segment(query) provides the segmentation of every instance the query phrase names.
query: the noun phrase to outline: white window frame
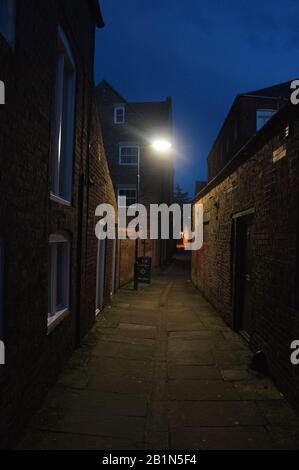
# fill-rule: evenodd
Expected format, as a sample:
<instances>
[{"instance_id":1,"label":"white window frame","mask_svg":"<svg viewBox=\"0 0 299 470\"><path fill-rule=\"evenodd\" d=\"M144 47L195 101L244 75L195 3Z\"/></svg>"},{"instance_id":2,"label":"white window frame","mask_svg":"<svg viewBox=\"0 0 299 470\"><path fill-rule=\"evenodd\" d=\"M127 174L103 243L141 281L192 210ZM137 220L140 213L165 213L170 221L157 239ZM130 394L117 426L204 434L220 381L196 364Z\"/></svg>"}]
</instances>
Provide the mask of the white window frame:
<instances>
[{"instance_id":1,"label":"white window frame","mask_svg":"<svg viewBox=\"0 0 299 470\"><path fill-rule=\"evenodd\" d=\"M50 247L49 258L49 297L48 320L48 330L49 332L68 314L70 309L70 269L71 247L70 238L67 234L59 233L55 233L50 236L49 243ZM64 297L63 308L57 309L57 244L63 244L66 251L65 254L66 255L65 264L62 269L66 274L62 281L63 283L62 288L64 292Z\"/></svg>"},{"instance_id":2,"label":"white window frame","mask_svg":"<svg viewBox=\"0 0 299 470\"><path fill-rule=\"evenodd\" d=\"M114 106L114 124L118 125L119 124L124 124L125 122L125 116L126 110L125 105L118 105ZM123 119L121 121L117 119L117 112L120 110L122 110L123 114Z\"/></svg>"},{"instance_id":3,"label":"white window frame","mask_svg":"<svg viewBox=\"0 0 299 470\"><path fill-rule=\"evenodd\" d=\"M16 25L16 0L0 0L0 32L6 40L13 49L15 47Z\"/></svg>"},{"instance_id":4,"label":"white window frame","mask_svg":"<svg viewBox=\"0 0 299 470\"><path fill-rule=\"evenodd\" d=\"M131 185L126 185L128 186L119 186L118 189L118 194L117 203L119 208L125 208L127 209L129 207L135 207L137 203L137 189L135 185L129 186ZM135 203L130 205L122 206L119 205L119 198L125 196L120 196L120 191L134 191L135 193Z\"/></svg>"},{"instance_id":5,"label":"white window frame","mask_svg":"<svg viewBox=\"0 0 299 470\"><path fill-rule=\"evenodd\" d=\"M76 68L75 63L69 42L61 27L58 27L58 55L56 71L55 111L54 120L54 127L52 147L52 168L51 191L51 198L59 203L70 205L72 201L73 171L74 137L75 127L75 105L76 83ZM64 94L66 79L67 81L67 95ZM63 167L61 163L63 157Z\"/></svg>"},{"instance_id":6,"label":"white window frame","mask_svg":"<svg viewBox=\"0 0 299 470\"><path fill-rule=\"evenodd\" d=\"M256 112L256 130L259 131L272 117L277 111L278 110L271 109L267 108L269 109L263 108L265 109L257 109ZM272 115L266 120L262 126L258 126L259 113L272 113Z\"/></svg>"},{"instance_id":7,"label":"white window frame","mask_svg":"<svg viewBox=\"0 0 299 470\"><path fill-rule=\"evenodd\" d=\"M120 144L119 145L119 165L122 166L132 166L136 167L138 166L138 162L140 159L140 147L138 144L132 143L125 143L127 144L122 143ZM136 163L128 163L122 162L122 149L124 149L125 148L132 148L137 149L137 158Z\"/></svg>"}]
</instances>

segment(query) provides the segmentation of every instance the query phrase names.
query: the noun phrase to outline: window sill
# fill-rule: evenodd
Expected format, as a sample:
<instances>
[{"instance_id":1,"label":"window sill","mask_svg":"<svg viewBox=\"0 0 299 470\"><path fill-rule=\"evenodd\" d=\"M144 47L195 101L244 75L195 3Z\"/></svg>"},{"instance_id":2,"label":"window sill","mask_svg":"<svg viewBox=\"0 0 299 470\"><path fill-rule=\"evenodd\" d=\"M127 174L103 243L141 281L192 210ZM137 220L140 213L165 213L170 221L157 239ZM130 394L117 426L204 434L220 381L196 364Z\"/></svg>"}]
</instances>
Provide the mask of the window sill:
<instances>
[{"instance_id":1,"label":"window sill","mask_svg":"<svg viewBox=\"0 0 299 470\"><path fill-rule=\"evenodd\" d=\"M70 311L69 309L65 309L56 313L55 315L49 318L48 319L47 332L47 336L49 336L56 328L60 323L62 323L65 318L69 316L71 312Z\"/></svg>"},{"instance_id":2,"label":"window sill","mask_svg":"<svg viewBox=\"0 0 299 470\"><path fill-rule=\"evenodd\" d=\"M50 199L55 202L62 205L69 207L73 206L72 205L71 202L64 199L56 195L51 192L50 195Z\"/></svg>"}]
</instances>

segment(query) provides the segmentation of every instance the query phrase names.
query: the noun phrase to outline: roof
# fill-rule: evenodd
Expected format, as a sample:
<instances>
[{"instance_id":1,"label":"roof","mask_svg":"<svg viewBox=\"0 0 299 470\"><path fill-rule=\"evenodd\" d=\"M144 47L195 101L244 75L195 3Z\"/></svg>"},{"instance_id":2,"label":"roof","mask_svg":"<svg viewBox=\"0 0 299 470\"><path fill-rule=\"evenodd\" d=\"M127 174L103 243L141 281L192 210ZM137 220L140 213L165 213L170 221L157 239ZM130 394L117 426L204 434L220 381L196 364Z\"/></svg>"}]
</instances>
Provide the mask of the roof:
<instances>
[{"instance_id":1,"label":"roof","mask_svg":"<svg viewBox=\"0 0 299 470\"><path fill-rule=\"evenodd\" d=\"M233 158L220 170L212 180L208 182L206 186L202 190L198 192L194 198L194 202L196 202L207 194L237 169L242 164L253 155L256 150L266 143L269 138L277 131L277 127L286 121L293 120L298 117L296 106L295 106L290 103L288 103L278 111L261 129L248 140L242 148L237 151Z\"/></svg>"},{"instance_id":2,"label":"roof","mask_svg":"<svg viewBox=\"0 0 299 470\"><path fill-rule=\"evenodd\" d=\"M135 102L129 102L130 107L141 113L146 111L146 112L150 114L154 114L158 112L164 112L169 111L169 108L171 108L171 100L170 98L166 98L166 100L160 101Z\"/></svg>"},{"instance_id":3,"label":"roof","mask_svg":"<svg viewBox=\"0 0 299 470\"><path fill-rule=\"evenodd\" d=\"M95 18L95 23L97 27L102 28L104 27L104 23L100 7L99 2L98 0L89 0L90 5L94 16Z\"/></svg>"},{"instance_id":4,"label":"roof","mask_svg":"<svg viewBox=\"0 0 299 470\"><path fill-rule=\"evenodd\" d=\"M112 92L115 95L120 99L120 103L121 102L127 103L127 100L114 88L112 86L109 82L104 79L96 86L96 89L101 92L103 89L108 87Z\"/></svg>"},{"instance_id":5,"label":"roof","mask_svg":"<svg viewBox=\"0 0 299 470\"><path fill-rule=\"evenodd\" d=\"M120 101L128 105L132 108L134 108L137 112L141 112L145 111L148 113L155 113L159 111L164 111L167 109L171 108L172 102L171 97L167 97L165 100L159 101L155 101L133 102L128 102L107 80L103 79L96 87L97 91L101 93L104 89L108 87L116 97L118 97Z\"/></svg>"},{"instance_id":6,"label":"roof","mask_svg":"<svg viewBox=\"0 0 299 470\"><path fill-rule=\"evenodd\" d=\"M282 98L289 99L290 95L290 88L292 81L289 81L281 83L269 87L260 89L255 91L253 91L246 93L240 95L242 96L254 96L268 98Z\"/></svg>"},{"instance_id":7,"label":"roof","mask_svg":"<svg viewBox=\"0 0 299 470\"><path fill-rule=\"evenodd\" d=\"M292 80L285 82L268 87L246 93L241 93L236 96L230 108L216 137L209 153L208 158L209 159L217 143L219 138L222 134L227 122L233 111L238 102L243 98L258 97L266 99L278 100L283 100L288 101L290 97L291 91L290 85L291 87Z\"/></svg>"}]
</instances>

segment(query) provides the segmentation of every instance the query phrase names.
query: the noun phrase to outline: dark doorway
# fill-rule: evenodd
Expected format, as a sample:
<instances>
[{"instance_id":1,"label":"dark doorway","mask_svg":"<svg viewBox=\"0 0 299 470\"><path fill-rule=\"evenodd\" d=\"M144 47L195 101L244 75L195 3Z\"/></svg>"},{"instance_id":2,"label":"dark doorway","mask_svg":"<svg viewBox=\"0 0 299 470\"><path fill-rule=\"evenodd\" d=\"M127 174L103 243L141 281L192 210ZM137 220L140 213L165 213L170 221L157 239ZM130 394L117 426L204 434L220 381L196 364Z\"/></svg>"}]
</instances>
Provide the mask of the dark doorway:
<instances>
[{"instance_id":1,"label":"dark doorway","mask_svg":"<svg viewBox=\"0 0 299 470\"><path fill-rule=\"evenodd\" d=\"M247 215L235 219L235 290L234 301L235 323L235 327L248 341L252 334L252 282L252 239L253 215Z\"/></svg>"}]
</instances>

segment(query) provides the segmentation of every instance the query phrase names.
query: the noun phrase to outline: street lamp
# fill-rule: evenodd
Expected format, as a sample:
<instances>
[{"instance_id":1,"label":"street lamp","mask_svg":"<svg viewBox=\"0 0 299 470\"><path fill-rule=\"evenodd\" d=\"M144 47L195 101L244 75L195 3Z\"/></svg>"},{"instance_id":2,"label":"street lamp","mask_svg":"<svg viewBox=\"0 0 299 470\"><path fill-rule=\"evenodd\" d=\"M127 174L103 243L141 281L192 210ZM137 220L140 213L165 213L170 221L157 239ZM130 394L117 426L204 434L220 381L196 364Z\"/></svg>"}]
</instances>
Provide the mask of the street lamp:
<instances>
[{"instance_id":1,"label":"street lamp","mask_svg":"<svg viewBox=\"0 0 299 470\"><path fill-rule=\"evenodd\" d=\"M167 153L172 147L172 145L168 140L164 139L160 138L162 139L157 139L152 142L152 147L156 152L161 153Z\"/></svg>"},{"instance_id":2,"label":"street lamp","mask_svg":"<svg viewBox=\"0 0 299 470\"><path fill-rule=\"evenodd\" d=\"M172 147L171 142L164 138L156 138L151 142L151 146L155 151L157 153L161 154L165 154L169 152ZM139 151L137 161L137 182L136 201L138 205L140 201L140 153ZM138 290L137 272L138 254L138 237L136 240L135 255L134 286L135 290Z\"/></svg>"}]
</instances>

